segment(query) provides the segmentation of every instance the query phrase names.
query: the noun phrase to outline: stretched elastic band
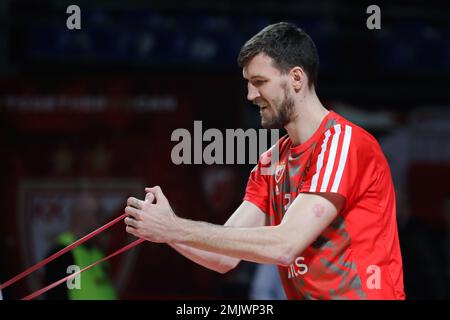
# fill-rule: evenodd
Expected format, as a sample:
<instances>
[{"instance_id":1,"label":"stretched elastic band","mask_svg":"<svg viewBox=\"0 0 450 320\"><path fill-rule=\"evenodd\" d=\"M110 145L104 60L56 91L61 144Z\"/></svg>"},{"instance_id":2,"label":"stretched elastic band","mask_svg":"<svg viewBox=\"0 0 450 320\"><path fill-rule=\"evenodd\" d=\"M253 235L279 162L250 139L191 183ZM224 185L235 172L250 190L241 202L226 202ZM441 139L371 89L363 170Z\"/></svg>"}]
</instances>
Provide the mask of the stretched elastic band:
<instances>
[{"instance_id":1,"label":"stretched elastic band","mask_svg":"<svg viewBox=\"0 0 450 320\"><path fill-rule=\"evenodd\" d=\"M127 245L106 257L103 258L80 270L61 279L23 298L20 300L31 300L53 288L74 277L83 272L95 266L100 263L110 259L111 258L123 252L128 250L146 240L143 239L139 239Z\"/></svg>"},{"instance_id":2,"label":"stretched elastic band","mask_svg":"<svg viewBox=\"0 0 450 320\"><path fill-rule=\"evenodd\" d=\"M0 290L1 290L9 286L30 274L45 265L67 252L78 246L82 244L96 235L102 232L123 219L128 215L125 213L92 232L80 239L71 244L45 259L41 261L17 275L0 286Z\"/></svg>"}]
</instances>

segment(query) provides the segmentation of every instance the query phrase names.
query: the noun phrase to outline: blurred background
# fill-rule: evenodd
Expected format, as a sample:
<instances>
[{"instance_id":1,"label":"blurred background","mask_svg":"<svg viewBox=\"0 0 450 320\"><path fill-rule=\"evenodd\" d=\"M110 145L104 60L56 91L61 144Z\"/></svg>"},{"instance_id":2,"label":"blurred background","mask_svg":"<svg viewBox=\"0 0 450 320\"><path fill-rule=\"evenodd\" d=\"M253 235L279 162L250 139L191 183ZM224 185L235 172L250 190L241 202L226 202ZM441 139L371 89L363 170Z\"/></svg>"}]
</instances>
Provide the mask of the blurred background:
<instances>
[{"instance_id":1,"label":"blurred background","mask_svg":"<svg viewBox=\"0 0 450 320\"><path fill-rule=\"evenodd\" d=\"M381 30L368 30L366 26L368 2L308 0L302 1L234 1L132 0L76 1L54 0L23 1L1 0L0 11L0 282L4 282L49 254L62 233L73 228L73 214L83 198L92 202L82 203L96 213L88 228L79 232L89 232L122 213L128 196L144 197L144 186L160 185L179 216L222 224L241 201L252 165L173 165L170 158L172 147L171 134L177 127L193 131L193 120L201 120L204 128L260 128L258 109L246 101L246 86L236 62L237 55L244 42L266 25L280 21L292 21L309 33L317 45L321 62L317 92L324 105L366 129L378 139L389 161L397 191L398 221L404 266L407 299L450 299L450 7L439 1L376 1L381 9ZM276 298L277 278L270 271L261 278L275 277L272 288L258 288L259 271L255 264L244 262L227 275L217 274L194 264L167 246L145 243L110 261L108 273L120 299L243 299L259 297L265 289L269 297ZM43 286L46 272L41 270L2 291L5 299L17 299ZM99 237L94 244L107 254L131 241L121 222ZM75 3L81 8L81 30L68 30L66 8Z\"/></svg>"}]
</instances>

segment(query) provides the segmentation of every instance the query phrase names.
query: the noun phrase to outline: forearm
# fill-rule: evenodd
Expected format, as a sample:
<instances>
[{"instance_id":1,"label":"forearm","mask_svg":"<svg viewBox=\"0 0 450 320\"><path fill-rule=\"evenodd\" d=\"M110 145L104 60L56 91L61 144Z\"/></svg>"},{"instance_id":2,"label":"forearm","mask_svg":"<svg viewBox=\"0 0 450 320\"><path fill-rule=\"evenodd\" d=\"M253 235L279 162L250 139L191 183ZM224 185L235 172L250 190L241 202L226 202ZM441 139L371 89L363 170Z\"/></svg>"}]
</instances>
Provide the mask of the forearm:
<instances>
[{"instance_id":1,"label":"forearm","mask_svg":"<svg viewBox=\"0 0 450 320\"><path fill-rule=\"evenodd\" d=\"M286 264L287 258L287 249L288 240L281 230L279 226L255 227L234 227L220 226L207 223L178 218L177 224L179 229L176 242L187 246L216 253L217 254L233 257L237 259L250 261L258 263L273 264Z\"/></svg>"},{"instance_id":2,"label":"forearm","mask_svg":"<svg viewBox=\"0 0 450 320\"><path fill-rule=\"evenodd\" d=\"M205 267L221 273L224 273L236 267L241 259L222 254L195 248L186 244L182 244L178 242L169 243L170 246L189 259ZM263 226L265 223L266 216L259 208L250 202L244 201L227 220L225 224L226 227L256 227Z\"/></svg>"},{"instance_id":3,"label":"forearm","mask_svg":"<svg viewBox=\"0 0 450 320\"><path fill-rule=\"evenodd\" d=\"M345 200L343 196L334 193L308 194L301 194L296 197L285 214L280 224L275 226L264 226L264 212L251 203L244 201L227 222L225 226L214 225L204 222L193 221L176 216L159 187L155 187L152 192L155 192L156 204L149 201L144 201L131 197L127 202L126 213L130 216L125 218L126 231L136 236L153 242L164 243L175 243L198 249L232 257L238 259L267 264L277 264L287 266L313 242L332 222L343 207ZM204 261L205 256L200 255L191 257ZM178 249L186 251L187 248L179 247Z\"/></svg>"},{"instance_id":4,"label":"forearm","mask_svg":"<svg viewBox=\"0 0 450 320\"><path fill-rule=\"evenodd\" d=\"M240 205L223 226L214 225L203 222L197 222L176 216L159 187L148 190L155 194L156 203L146 196L147 202L132 197L127 200L126 212L129 216L125 218L126 231L138 237L154 242L169 244L185 256L203 265L217 270L222 269L217 267L221 265L232 265L237 262L220 256L224 255L240 260L244 259L250 261L275 264L279 262L280 248L280 244L283 244L283 238L278 236L279 232L274 232L279 227L259 227L265 224L266 216L264 212L252 203L245 201ZM210 252L217 255L198 251L193 249Z\"/></svg>"},{"instance_id":5,"label":"forearm","mask_svg":"<svg viewBox=\"0 0 450 320\"><path fill-rule=\"evenodd\" d=\"M237 266L240 261L240 259L235 258L224 255L211 252L199 249L194 248L180 243L169 243L169 245L182 255L196 263L214 271L221 273L225 273Z\"/></svg>"}]
</instances>

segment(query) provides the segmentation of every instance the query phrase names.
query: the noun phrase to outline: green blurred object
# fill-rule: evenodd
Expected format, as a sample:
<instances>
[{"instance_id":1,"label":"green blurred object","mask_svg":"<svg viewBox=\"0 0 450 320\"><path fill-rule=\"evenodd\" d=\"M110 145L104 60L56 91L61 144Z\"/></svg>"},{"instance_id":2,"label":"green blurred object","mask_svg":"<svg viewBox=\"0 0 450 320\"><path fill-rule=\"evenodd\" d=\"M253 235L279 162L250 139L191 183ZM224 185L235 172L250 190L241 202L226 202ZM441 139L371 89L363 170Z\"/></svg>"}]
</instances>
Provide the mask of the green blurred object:
<instances>
[{"instance_id":1,"label":"green blurred object","mask_svg":"<svg viewBox=\"0 0 450 320\"><path fill-rule=\"evenodd\" d=\"M80 288L68 289L68 295L70 300L117 300L117 293L105 269L105 262L104 262L83 273L80 277ZM76 265L82 268L91 264L103 258L104 256L100 250L94 247L90 249L82 244L71 251ZM77 240L75 236L71 233L67 232L60 235L57 240L57 244L65 247L71 244Z\"/></svg>"}]
</instances>

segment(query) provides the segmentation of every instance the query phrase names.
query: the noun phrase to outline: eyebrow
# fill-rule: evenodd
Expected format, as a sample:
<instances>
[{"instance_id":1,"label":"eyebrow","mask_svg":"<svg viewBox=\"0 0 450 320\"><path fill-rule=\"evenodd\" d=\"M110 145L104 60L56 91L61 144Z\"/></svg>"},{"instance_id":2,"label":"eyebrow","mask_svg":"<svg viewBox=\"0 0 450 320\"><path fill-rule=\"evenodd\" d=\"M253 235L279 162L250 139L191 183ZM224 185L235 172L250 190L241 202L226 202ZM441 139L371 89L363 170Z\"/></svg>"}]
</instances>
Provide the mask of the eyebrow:
<instances>
[{"instance_id":1,"label":"eyebrow","mask_svg":"<svg viewBox=\"0 0 450 320\"><path fill-rule=\"evenodd\" d=\"M267 77L260 75L255 75L251 77L250 78L250 79L245 78L245 79L250 80L257 78L260 78L267 79Z\"/></svg>"}]
</instances>

